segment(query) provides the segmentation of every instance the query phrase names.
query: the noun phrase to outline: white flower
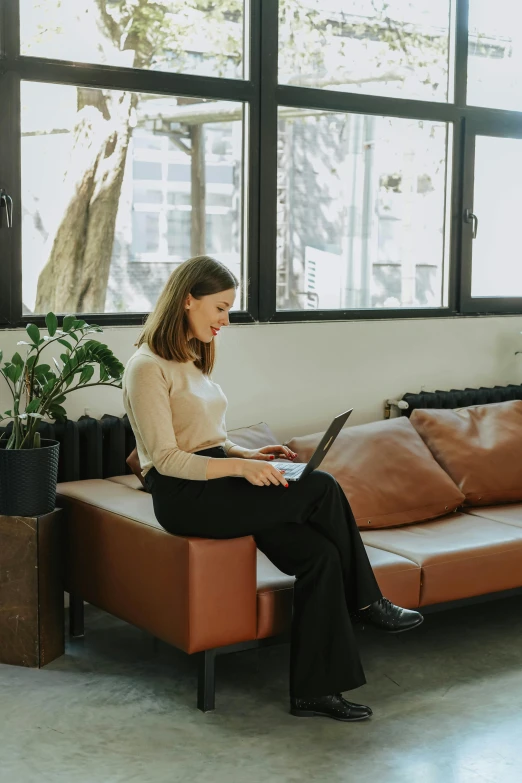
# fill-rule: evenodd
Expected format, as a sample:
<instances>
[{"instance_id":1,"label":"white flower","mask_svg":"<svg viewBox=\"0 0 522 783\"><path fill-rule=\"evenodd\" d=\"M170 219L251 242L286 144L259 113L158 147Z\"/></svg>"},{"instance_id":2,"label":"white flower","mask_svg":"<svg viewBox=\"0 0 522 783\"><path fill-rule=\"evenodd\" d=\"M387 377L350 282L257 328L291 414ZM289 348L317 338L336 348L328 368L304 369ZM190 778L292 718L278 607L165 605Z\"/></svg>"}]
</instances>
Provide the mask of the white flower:
<instances>
[{"instance_id":1,"label":"white flower","mask_svg":"<svg viewBox=\"0 0 522 783\"><path fill-rule=\"evenodd\" d=\"M33 344L23 340L17 342L17 345L25 345L29 346Z\"/></svg>"},{"instance_id":2,"label":"white flower","mask_svg":"<svg viewBox=\"0 0 522 783\"><path fill-rule=\"evenodd\" d=\"M18 419L23 420L27 419L28 415L29 414L22 413L24 414L19 414L17 417Z\"/></svg>"},{"instance_id":3,"label":"white flower","mask_svg":"<svg viewBox=\"0 0 522 783\"><path fill-rule=\"evenodd\" d=\"M31 413L27 415L33 418L35 418L42 419L43 417L44 416L38 413Z\"/></svg>"}]
</instances>

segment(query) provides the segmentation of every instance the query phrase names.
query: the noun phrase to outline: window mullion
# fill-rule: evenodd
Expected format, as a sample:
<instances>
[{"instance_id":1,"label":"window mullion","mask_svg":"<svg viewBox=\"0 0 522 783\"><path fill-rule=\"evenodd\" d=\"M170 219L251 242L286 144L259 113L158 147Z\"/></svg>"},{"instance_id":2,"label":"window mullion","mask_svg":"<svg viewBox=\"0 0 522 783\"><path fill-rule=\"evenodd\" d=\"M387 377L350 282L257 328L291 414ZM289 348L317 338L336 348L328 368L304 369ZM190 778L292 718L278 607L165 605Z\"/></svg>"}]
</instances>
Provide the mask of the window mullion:
<instances>
[{"instance_id":1,"label":"window mullion","mask_svg":"<svg viewBox=\"0 0 522 783\"><path fill-rule=\"evenodd\" d=\"M261 321L270 321L276 312L276 284L277 268L276 253L277 231L277 119L278 115L277 96L278 68L278 0L264 0L262 4L261 33L261 108L260 131L260 231L259 253L260 257L259 292L259 316Z\"/></svg>"},{"instance_id":2,"label":"window mullion","mask_svg":"<svg viewBox=\"0 0 522 783\"><path fill-rule=\"evenodd\" d=\"M454 86L455 104L462 107L466 105L467 99L468 52L469 10L469 0L456 0L456 34L455 63Z\"/></svg>"}]
</instances>

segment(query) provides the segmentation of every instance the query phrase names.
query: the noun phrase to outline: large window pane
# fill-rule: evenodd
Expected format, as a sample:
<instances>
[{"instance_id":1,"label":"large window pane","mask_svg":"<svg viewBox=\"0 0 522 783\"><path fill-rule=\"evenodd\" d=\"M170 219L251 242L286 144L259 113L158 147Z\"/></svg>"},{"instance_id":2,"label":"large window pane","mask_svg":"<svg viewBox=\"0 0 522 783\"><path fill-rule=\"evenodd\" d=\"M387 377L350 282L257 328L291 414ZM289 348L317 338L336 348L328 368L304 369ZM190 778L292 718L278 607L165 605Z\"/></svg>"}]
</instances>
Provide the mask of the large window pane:
<instances>
[{"instance_id":1,"label":"large window pane","mask_svg":"<svg viewBox=\"0 0 522 783\"><path fill-rule=\"evenodd\" d=\"M468 104L521 111L522 107L521 75L522 71L522 6L518 0L470 0L469 9L469 49L468 72Z\"/></svg>"},{"instance_id":2,"label":"large window pane","mask_svg":"<svg viewBox=\"0 0 522 783\"><path fill-rule=\"evenodd\" d=\"M450 64L453 48L452 36L454 11L450 0L356 0L344 4L336 0L280 0L279 25L279 83L388 96L443 101L452 100Z\"/></svg>"},{"instance_id":3,"label":"large window pane","mask_svg":"<svg viewBox=\"0 0 522 783\"><path fill-rule=\"evenodd\" d=\"M522 259L518 206L522 201L522 139L477 136L475 150L475 173L473 211L479 219L477 237L473 240L472 273L472 297L522 297Z\"/></svg>"},{"instance_id":4,"label":"large window pane","mask_svg":"<svg viewBox=\"0 0 522 783\"><path fill-rule=\"evenodd\" d=\"M244 55L244 0L228 0L224 3L177 0L132 0L20 0L22 54L81 62L243 79L247 59Z\"/></svg>"},{"instance_id":5,"label":"large window pane","mask_svg":"<svg viewBox=\"0 0 522 783\"><path fill-rule=\"evenodd\" d=\"M244 270L241 252L244 208L243 199L243 105L239 103L24 82L22 86L22 257L24 313L67 312L140 312L150 310L171 271L189 256L207 252L226 264L242 282L234 309L245 308Z\"/></svg>"},{"instance_id":6,"label":"large window pane","mask_svg":"<svg viewBox=\"0 0 522 783\"><path fill-rule=\"evenodd\" d=\"M337 113L281 107L279 115L278 164L277 306L279 310L410 307L438 307L445 304L445 263L448 242L446 189L451 180L446 161L451 160L448 128L444 123Z\"/></svg>"}]
</instances>

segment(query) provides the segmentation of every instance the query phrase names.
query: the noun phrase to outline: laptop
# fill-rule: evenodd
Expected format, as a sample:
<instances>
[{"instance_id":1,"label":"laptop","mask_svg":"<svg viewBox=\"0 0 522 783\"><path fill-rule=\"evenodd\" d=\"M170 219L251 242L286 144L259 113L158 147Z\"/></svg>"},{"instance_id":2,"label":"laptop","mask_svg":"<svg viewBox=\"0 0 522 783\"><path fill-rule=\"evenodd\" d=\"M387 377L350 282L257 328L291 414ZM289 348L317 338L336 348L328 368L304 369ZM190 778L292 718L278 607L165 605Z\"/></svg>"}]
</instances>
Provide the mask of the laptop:
<instances>
[{"instance_id":1,"label":"laptop","mask_svg":"<svg viewBox=\"0 0 522 783\"><path fill-rule=\"evenodd\" d=\"M349 410L335 417L314 452L308 463L295 463L291 461L281 460L274 461L270 463L279 470L284 471L284 477L289 481L297 481L303 479L319 466L344 425L354 409Z\"/></svg>"}]
</instances>

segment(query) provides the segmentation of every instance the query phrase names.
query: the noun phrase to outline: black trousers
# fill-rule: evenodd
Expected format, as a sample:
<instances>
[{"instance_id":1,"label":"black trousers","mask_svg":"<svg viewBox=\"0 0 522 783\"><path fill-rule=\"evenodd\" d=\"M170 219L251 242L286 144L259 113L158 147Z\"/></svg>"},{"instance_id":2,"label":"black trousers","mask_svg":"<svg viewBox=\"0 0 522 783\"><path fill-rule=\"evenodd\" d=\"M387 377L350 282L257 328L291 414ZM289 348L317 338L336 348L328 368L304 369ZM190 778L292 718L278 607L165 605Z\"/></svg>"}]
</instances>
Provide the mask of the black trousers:
<instances>
[{"instance_id":1,"label":"black trousers","mask_svg":"<svg viewBox=\"0 0 522 783\"><path fill-rule=\"evenodd\" d=\"M162 527L172 534L220 539L253 535L259 549L284 573L296 576L291 637L290 668L290 695L297 697L321 696L357 688L366 682L351 624L350 612L368 605L382 597L370 564L349 504L340 486L331 474L316 470L300 481L290 482L288 487L274 485L258 487L240 477L226 477L204 481L187 480L161 475L153 467L146 476L146 484L152 494L155 514ZM212 457L227 458L223 448L218 447L197 452Z\"/></svg>"}]
</instances>

